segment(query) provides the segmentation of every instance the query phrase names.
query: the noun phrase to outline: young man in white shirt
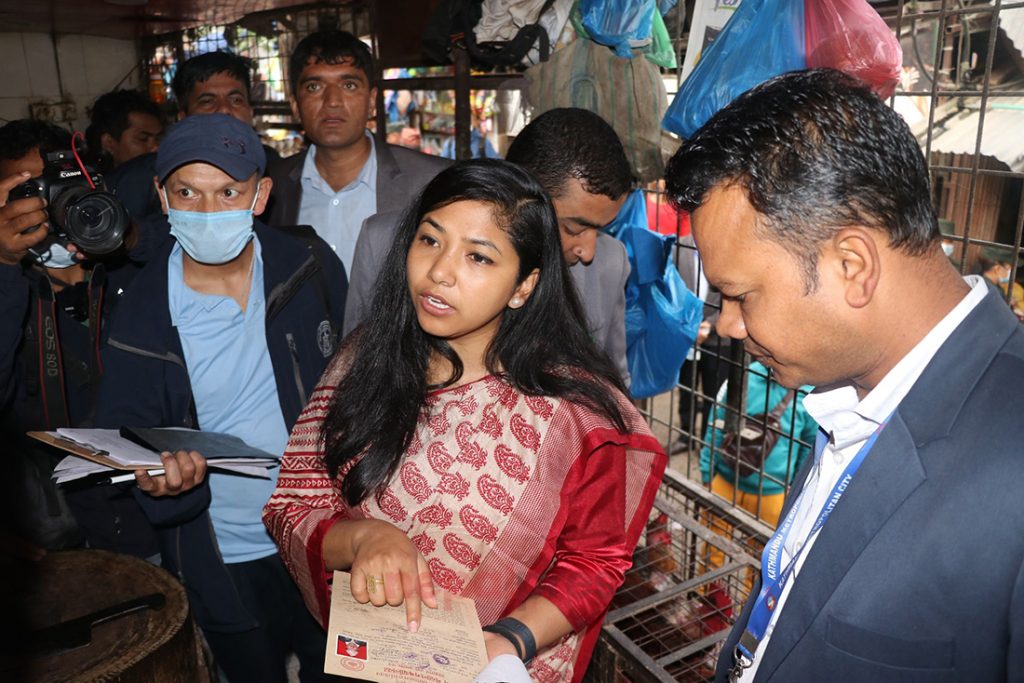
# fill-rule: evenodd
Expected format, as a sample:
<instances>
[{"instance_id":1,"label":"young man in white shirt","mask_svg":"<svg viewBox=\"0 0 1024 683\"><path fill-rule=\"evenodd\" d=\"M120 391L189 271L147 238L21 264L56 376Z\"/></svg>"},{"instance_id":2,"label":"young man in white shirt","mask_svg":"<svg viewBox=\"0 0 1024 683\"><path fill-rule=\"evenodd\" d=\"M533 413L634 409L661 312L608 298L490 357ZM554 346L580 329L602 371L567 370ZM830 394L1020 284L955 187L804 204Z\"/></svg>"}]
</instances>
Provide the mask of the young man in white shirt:
<instances>
[{"instance_id":1,"label":"young man in white shirt","mask_svg":"<svg viewBox=\"0 0 1024 683\"><path fill-rule=\"evenodd\" d=\"M836 71L816 70L782 75L738 97L681 146L666 170L667 190L678 205L692 212L693 231L708 281L722 291L718 333L737 339L786 386L816 385L803 404L821 428L815 453L797 475L777 532L763 554L761 577L724 646L716 681L787 681L1019 680L1024 675L1024 510L1018 495L1024 483L1024 425L1016 411L1024 398L1024 333L1003 300L976 276L961 278L942 252L924 157L904 121L860 83Z\"/></svg>"}]
</instances>

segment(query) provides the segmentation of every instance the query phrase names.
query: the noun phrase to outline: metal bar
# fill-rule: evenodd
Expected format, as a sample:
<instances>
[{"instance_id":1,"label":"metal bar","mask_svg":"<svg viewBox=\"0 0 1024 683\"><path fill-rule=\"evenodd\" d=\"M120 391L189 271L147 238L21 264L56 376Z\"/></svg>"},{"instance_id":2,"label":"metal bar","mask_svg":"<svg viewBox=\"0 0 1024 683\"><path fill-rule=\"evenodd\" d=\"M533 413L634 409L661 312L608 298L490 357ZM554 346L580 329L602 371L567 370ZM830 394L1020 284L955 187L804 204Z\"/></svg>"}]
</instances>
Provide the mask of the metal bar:
<instances>
[{"instance_id":1,"label":"metal bar","mask_svg":"<svg viewBox=\"0 0 1024 683\"><path fill-rule=\"evenodd\" d=\"M973 216L978 180L978 171L980 167L981 153L989 85L998 35L998 21L992 21L989 30L989 41L984 74L982 81L982 95L978 117L978 124L974 154L972 162L967 202L967 208L964 221L963 232L965 240L969 239ZM994 11L994 16L998 18L1002 0L995 0ZM1012 286L1008 286L1006 297L1008 302L1012 293Z\"/></svg>"},{"instance_id":2,"label":"metal bar","mask_svg":"<svg viewBox=\"0 0 1024 683\"><path fill-rule=\"evenodd\" d=\"M929 95L928 132L924 154L926 162L931 159L931 148L935 119L936 110L938 106L939 92L939 66L945 39L945 27L946 7L948 0L942 0L936 24L936 42L933 60L931 79L931 89ZM931 184L934 185L935 179L931 177ZM925 64L919 64L923 71Z\"/></svg>"},{"instance_id":3,"label":"metal bar","mask_svg":"<svg viewBox=\"0 0 1024 683\"><path fill-rule=\"evenodd\" d=\"M737 507L727 508L723 505L724 499L717 496L696 482L686 478L671 470L666 470L662 480L664 484L676 490L690 498L711 508L727 522L751 531L751 537L756 538L760 543L765 543L774 532L773 528L753 516L747 511ZM659 499L663 498L659 493ZM759 559L756 561L759 567Z\"/></svg>"},{"instance_id":4,"label":"metal bar","mask_svg":"<svg viewBox=\"0 0 1024 683\"><path fill-rule=\"evenodd\" d=\"M989 169L979 168L976 173L978 176L990 176L1017 179L1024 179L1024 172L1014 171L1005 171L997 169ZM931 165L931 170L955 173L966 174L973 173L969 167L962 167L939 165Z\"/></svg>"},{"instance_id":5,"label":"metal bar","mask_svg":"<svg viewBox=\"0 0 1024 683\"><path fill-rule=\"evenodd\" d=\"M656 661L640 648L619 629L615 626L606 624L603 628L603 633L611 640L613 647L620 649L624 656L622 662L636 673L641 675L645 680L656 681L660 683L676 683L674 679L658 665Z\"/></svg>"},{"instance_id":6,"label":"metal bar","mask_svg":"<svg viewBox=\"0 0 1024 683\"><path fill-rule=\"evenodd\" d=\"M380 31L376 3L370 3L369 9L373 54L375 58L374 63L375 72L372 76L374 80L375 93L374 114L376 133L375 137L377 144L385 144L387 139L385 101L383 83L383 70L380 64L380 52L378 38Z\"/></svg>"},{"instance_id":7,"label":"metal bar","mask_svg":"<svg viewBox=\"0 0 1024 683\"><path fill-rule=\"evenodd\" d=\"M416 77L381 79L380 88L391 90L452 90L456 89L457 76L424 76ZM509 80L519 80L520 74L489 74L485 75L471 75L470 83L472 90L496 90Z\"/></svg>"},{"instance_id":8,"label":"metal bar","mask_svg":"<svg viewBox=\"0 0 1024 683\"><path fill-rule=\"evenodd\" d=\"M605 621L609 623L615 623L666 602L674 598L680 594L688 592L717 578L738 569L750 568L749 563L739 562L730 562L714 570L699 575L693 578L635 602L612 611L607 614Z\"/></svg>"},{"instance_id":9,"label":"metal bar","mask_svg":"<svg viewBox=\"0 0 1024 683\"><path fill-rule=\"evenodd\" d=\"M903 31L904 11L905 4L904 0L899 0L897 7L897 13L895 19L895 25L894 30L897 43L902 44ZM896 94L895 90L893 94L889 99L889 106L894 108L895 102ZM915 40L915 35L911 32L910 40Z\"/></svg>"},{"instance_id":10,"label":"metal bar","mask_svg":"<svg viewBox=\"0 0 1024 683\"><path fill-rule=\"evenodd\" d=\"M991 5L981 6L974 5L950 10L941 10L937 13L946 16L957 16L967 14L987 14L994 15L998 14L1000 7ZM935 10L923 10L923 11L908 13L903 15L904 19L916 20L921 19L931 19L938 15ZM1024 8L1024 2L1015 2L1006 4L1001 8L1007 10L1019 8Z\"/></svg>"},{"instance_id":11,"label":"metal bar","mask_svg":"<svg viewBox=\"0 0 1024 683\"><path fill-rule=\"evenodd\" d=\"M455 137L456 159L463 160L471 158L472 154L470 147L472 123L470 105L470 61L468 53L464 48L456 46L452 48L452 56L455 68Z\"/></svg>"},{"instance_id":12,"label":"metal bar","mask_svg":"<svg viewBox=\"0 0 1024 683\"><path fill-rule=\"evenodd\" d=\"M1020 258L1020 254L1022 235L1024 231L1024 188L1022 188L1018 211L1018 216L1014 240L1014 254L1008 286L1008 295L1012 295L1013 287L1013 283L1015 283L1018 270L1018 263Z\"/></svg>"},{"instance_id":13,"label":"metal bar","mask_svg":"<svg viewBox=\"0 0 1024 683\"><path fill-rule=\"evenodd\" d=\"M720 641L726 639L732 629L722 629L670 654L656 660L657 664L662 667L666 667L674 663L715 645Z\"/></svg>"},{"instance_id":14,"label":"metal bar","mask_svg":"<svg viewBox=\"0 0 1024 683\"><path fill-rule=\"evenodd\" d=\"M943 97L982 97L982 92L975 90L946 90L940 88L937 93ZM986 96L990 98L995 97L1021 97L1024 93L1020 90L990 90ZM897 90L895 94L898 96L931 96L933 93L929 90L922 91L918 90Z\"/></svg>"},{"instance_id":15,"label":"metal bar","mask_svg":"<svg viewBox=\"0 0 1024 683\"><path fill-rule=\"evenodd\" d=\"M729 358L732 363L729 370L727 399L728 405L732 410L726 414L725 426L726 432L738 434L742 427L742 421L741 417L745 412L744 400L746 395L745 369L745 353L742 341L732 338L729 349Z\"/></svg>"},{"instance_id":16,"label":"metal bar","mask_svg":"<svg viewBox=\"0 0 1024 683\"><path fill-rule=\"evenodd\" d=\"M759 561L751 554L749 549L744 548L730 539L716 533L696 520L694 516L676 507L672 502L665 499L660 496L656 499L658 509L665 512L667 516L704 541L722 550L731 556L740 559L745 559L749 563L759 567Z\"/></svg>"}]
</instances>

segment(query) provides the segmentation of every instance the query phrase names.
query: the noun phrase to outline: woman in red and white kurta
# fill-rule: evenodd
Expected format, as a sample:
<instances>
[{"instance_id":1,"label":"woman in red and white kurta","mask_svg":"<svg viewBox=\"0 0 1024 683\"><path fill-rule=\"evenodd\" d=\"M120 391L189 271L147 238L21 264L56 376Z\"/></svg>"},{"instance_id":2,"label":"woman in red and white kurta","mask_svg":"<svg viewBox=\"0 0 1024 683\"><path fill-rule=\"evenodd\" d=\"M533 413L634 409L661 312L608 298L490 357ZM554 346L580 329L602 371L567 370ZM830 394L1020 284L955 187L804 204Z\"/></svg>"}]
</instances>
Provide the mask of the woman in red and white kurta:
<instances>
[{"instance_id":1,"label":"woman in red and white kurta","mask_svg":"<svg viewBox=\"0 0 1024 683\"><path fill-rule=\"evenodd\" d=\"M667 459L640 415L623 394L612 364L591 343L559 248L557 223L548 198L528 174L505 162L477 161L459 164L439 174L403 221L374 298L375 315L348 339L295 426L264 519L314 615L327 624L331 570L350 570L355 599L376 604L405 602L411 630L418 627L421 601L434 604L434 585L474 600L484 626L510 616L527 627L536 641L537 653L527 667L534 680L580 680L612 596L619 586L649 512ZM506 636L485 633L489 656L518 651Z\"/></svg>"}]
</instances>

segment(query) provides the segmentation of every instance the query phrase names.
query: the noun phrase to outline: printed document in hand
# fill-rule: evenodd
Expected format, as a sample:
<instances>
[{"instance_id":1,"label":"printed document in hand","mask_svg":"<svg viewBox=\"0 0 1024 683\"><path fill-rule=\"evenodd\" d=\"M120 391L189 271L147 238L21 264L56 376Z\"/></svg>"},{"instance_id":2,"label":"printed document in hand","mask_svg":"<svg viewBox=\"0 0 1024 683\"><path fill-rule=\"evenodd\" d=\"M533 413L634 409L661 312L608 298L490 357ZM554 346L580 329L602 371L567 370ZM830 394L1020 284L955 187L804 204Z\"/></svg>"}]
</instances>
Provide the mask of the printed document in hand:
<instances>
[{"instance_id":1,"label":"printed document in hand","mask_svg":"<svg viewBox=\"0 0 1024 683\"><path fill-rule=\"evenodd\" d=\"M420 629L412 634L406 626L406 605L377 607L371 604L359 604L351 595L349 573L334 571L333 580L325 672L365 680L404 683L472 683L488 662L483 636L473 600L459 597L437 588L438 609L432 609L423 604Z\"/></svg>"},{"instance_id":2,"label":"printed document in hand","mask_svg":"<svg viewBox=\"0 0 1024 683\"><path fill-rule=\"evenodd\" d=\"M252 447L236 437L224 434L179 428L143 429L79 429L63 428L50 432L28 432L29 436L71 453L55 467L53 476L57 484L113 470L157 469L162 467L159 451L194 450L207 457L208 468L250 476L269 478L268 470L278 465L278 460L271 454Z\"/></svg>"}]
</instances>

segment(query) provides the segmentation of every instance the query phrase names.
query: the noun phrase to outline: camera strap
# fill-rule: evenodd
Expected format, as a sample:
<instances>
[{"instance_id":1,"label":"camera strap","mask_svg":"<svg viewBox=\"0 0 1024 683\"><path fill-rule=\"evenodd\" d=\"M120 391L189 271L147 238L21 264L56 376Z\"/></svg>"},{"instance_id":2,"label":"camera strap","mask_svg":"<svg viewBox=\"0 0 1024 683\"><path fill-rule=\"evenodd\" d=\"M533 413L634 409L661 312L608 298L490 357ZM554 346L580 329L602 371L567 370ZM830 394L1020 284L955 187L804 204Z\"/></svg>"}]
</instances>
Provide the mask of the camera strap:
<instances>
[{"instance_id":1,"label":"camera strap","mask_svg":"<svg viewBox=\"0 0 1024 683\"><path fill-rule=\"evenodd\" d=\"M68 407L64 350L61 343L58 319L59 306L52 282L44 271L38 282L35 312L28 316L23 356L30 376L37 380L43 421L47 430L71 425ZM105 268L98 263L90 273L86 289L88 300L89 361L83 364L87 369L84 382L93 393L97 390L102 372L100 349L104 294L106 283ZM83 383L83 376L80 372L75 382Z\"/></svg>"},{"instance_id":2,"label":"camera strap","mask_svg":"<svg viewBox=\"0 0 1024 683\"><path fill-rule=\"evenodd\" d=\"M26 329L26 351L25 355L30 375L38 379L45 426L50 430L70 424L65 390L63 362L57 326L57 308L56 297L49 279L45 275L39 279L35 311L30 315Z\"/></svg>"},{"instance_id":3,"label":"camera strap","mask_svg":"<svg viewBox=\"0 0 1024 683\"><path fill-rule=\"evenodd\" d=\"M93 356L93 363L90 363L90 387L95 390L103 373L103 369L100 349L104 295L106 284L106 275L105 268L102 263L98 263L91 269L87 290L89 313L88 326L89 330L90 350Z\"/></svg>"}]
</instances>

